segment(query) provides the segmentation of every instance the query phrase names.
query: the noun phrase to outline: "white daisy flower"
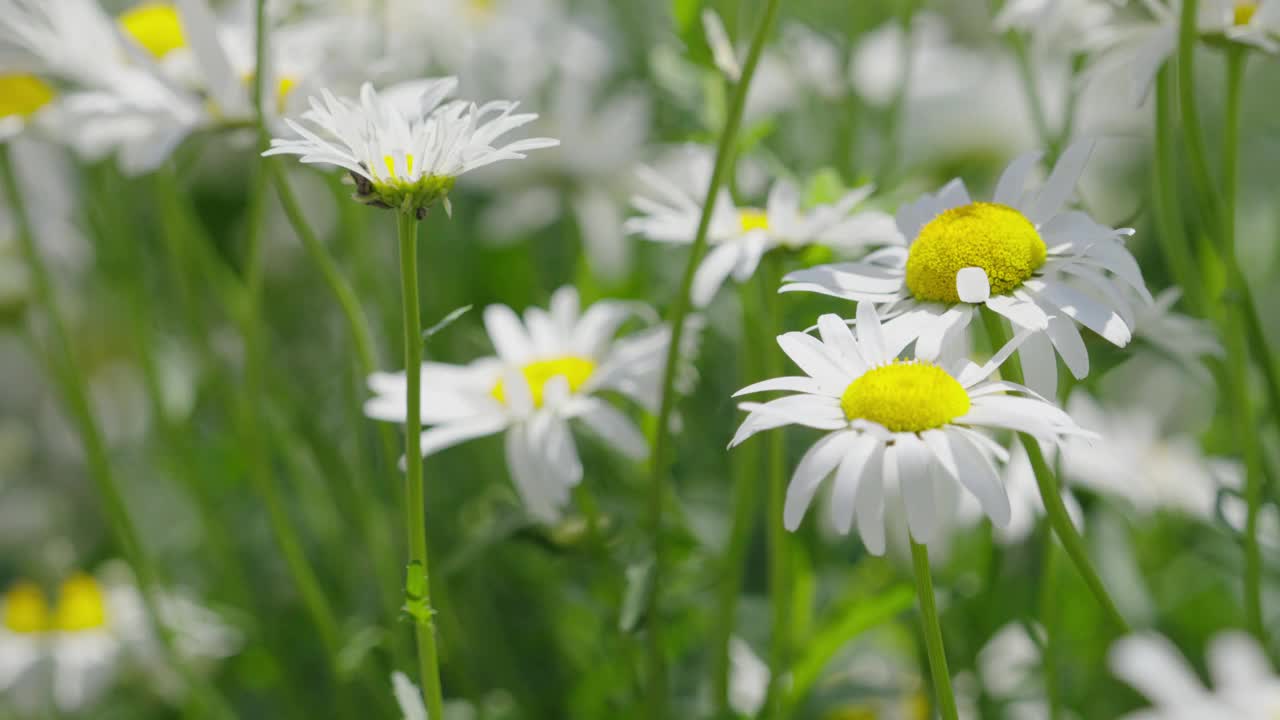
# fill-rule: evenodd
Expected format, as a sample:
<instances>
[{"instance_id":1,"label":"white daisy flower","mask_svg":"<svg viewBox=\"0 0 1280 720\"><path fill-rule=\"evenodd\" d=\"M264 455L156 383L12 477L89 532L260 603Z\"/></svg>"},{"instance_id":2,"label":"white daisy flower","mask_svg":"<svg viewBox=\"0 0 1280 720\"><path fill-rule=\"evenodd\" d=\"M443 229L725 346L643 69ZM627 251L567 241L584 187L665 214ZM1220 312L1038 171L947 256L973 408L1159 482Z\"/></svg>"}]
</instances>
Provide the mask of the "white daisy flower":
<instances>
[{"instance_id":1,"label":"white daisy flower","mask_svg":"<svg viewBox=\"0 0 1280 720\"><path fill-rule=\"evenodd\" d=\"M1143 20L1119 24L1107 37L1110 42L1098 46L1099 55L1088 71L1089 75L1128 71L1131 84L1131 101L1141 105L1149 94L1158 71L1176 51L1180 19L1180 2L1176 0L1145 0L1141 4L1148 14ZM1197 22L1199 33L1208 40L1243 43L1269 53L1280 51L1280 0L1200 0Z\"/></svg>"},{"instance_id":2,"label":"white daisy flower","mask_svg":"<svg viewBox=\"0 0 1280 720\"><path fill-rule=\"evenodd\" d=\"M792 477L784 509L784 524L795 531L824 479L835 472L831 518L838 532L848 533L856 515L859 534L870 552L882 555L885 549L884 488L897 482L900 487L910 533L918 542L929 543L940 526L939 512L954 513L955 507L936 508L937 487L958 483L975 496L995 525L1003 528L1010 520L1010 502L992 460L1007 461L1008 452L976 428L1025 431L1045 443L1057 443L1067 436L1084 434L1067 414L1020 385L985 381L1028 334L1024 330L982 367L961 359L954 371L925 360L897 358L911 338L882 327L873 303L859 303L855 336L840 317L830 314L818 318L819 339L796 331L778 337L780 347L805 372L805 376L769 379L740 390L737 395L777 390L798 392L763 404L746 402L740 407L751 412L731 442L730 448L761 431L794 424L830 431L803 456Z\"/></svg>"},{"instance_id":3,"label":"white daisy flower","mask_svg":"<svg viewBox=\"0 0 1280 720\"><path fill-rule=\"evenodd\" d=\"M1208 647L1208 670L1214 686L1209 690L1172 643L1164 637L1151 633L1133 635L1119 640L1111 649L1109 663L1113 673L1148 699L1153 706L1125 715L1122 720L1271 720L1280 714L1280 678L1273 671L1265 653L1252 638L1239 631L1217 634Z\"/></svg>"},{"instance_id":4,"label":"white daisy flower","mask_svg":"<svg viewBox=\"0 0 1280 720\"><path fill-rule=\"evenodd\" d=\"M1039 56L1053 50L1064 49L1070 52L1082 52L1108 44L1114 31L1115 5L1105 0L1009 0L1001 9L994 21L995 28L1001 32L1015 30L1027 33L1031 36L1034 49Z\"/></svg>"},{"instance_id":5,"label":"white daisy flower","mask_svg":"<svg viewBox=\"0 0 1280 720\"><path fill-rule=\"evenodd\" d=\"M1049 397L1056 393L1056 352L1077 379L1088 375L1089 358L1077 324L1087 327L1119 347L1128 344L1136 321L1131 296L1151 302L1138 265L1122 241L1134 231L1100 225L1083 212L1064 210L1094 145L1090 141L1069 146L1042 187L1036 193L1023 188L1041 153L1028 153L1014 160L1000 177L992 202L972 201L961 179L954 180L935 195L927 195L899 209L896 222L908 245L877 250L858 262L817 267L790 273L781 291L809 291L880 305L881 313L917 336L916 357L935 360L944 344L956 334L966 332L976 312L984 306L1008 318L1016 327L1035 330L1021 349L1028 386Z\"/></svg>"},{"instance_id":6,"label":"white daisy flower","mask_svg":"<svg viewBox=\"0 0 1280 720\"><path fill-rule=\"evenodd\" d=\"M55 98L54 88L36 76L28 73L0 73L0 143L20 134Z\"/></svg>"},{"instance_id":7,"label":"white daisy flower","mask_svg":"<svg viewBox=\"0 0 1280 720\"><path fill-rule=\"evenodd\" d=\"M103 573L102 579L79 572L62 581L54 603L39 585L22 579L9 587L0 603L0 690L41 703L50 696L62 712L74 712L91 705L110 686L125 661L135 662L150 673L162 692L176 698L184 688L162 652L145 613L140 592L131 581L113 568ZM179 595L168 592L159 598L163 620L175 633L178 652L193 662L226 657L238 648L241 639L206 609Z\"/></svg>"},{"instance_id":8,"label":"white daisy flower","mask_svg":"<svg viewBox=\"0 0 1280 720\"><path fill-rule=\"evenodd\" d=\"M424 216L428 206L441 199L449 209L447 196L459 175L496 162L524 158L527 151L559 145L558 139L530 138L495 147L498 138L536 119L536 113L512 114L519 103L495 100L481 105L460 101L443 102L458 85L455 77L422 80L393 87L380 96L368 82L362 87L359 101L336 97L325 89L321 99L311 98L311 109L300 117L320 132L313 131L290 119L285 122L301 139L273 139L266 155L289 154L301 156L301 162L335 165L347 170L357 185L357 200Z\"/></svg>"},{"instance_id":9,"label":"white daisy flower","mask_svg":"<svg viewBox=\"0 0 1280 720\"><path fill-rule=\"evenodd\" d=\"M600 301L581 312L577 290L564 286L553 295L549 310L528 308L523 321L505 304L486 307L483 322L498 355L465 366L426 362L421 369L423 385L422 421L430 427L421 434L420 447L424 456L474 438L505 432L505 452L513 482L530 513L542 521L553 522L568 502L570 489L582 480L583 470L568 421L576 419L629 458L640 459L647 455L647 442L632 420L599 395L612 390L654 412L670 331L659 325L621 338L615 337L621 325L638 311L632 303ZM373 375L368 383L376 395L365 404L366 415L377 420L404 422L406 385L404 373Z\"/></svg>"},{"instance_id":10,"label":"white daisy flower","mask_svg":"<svg viewBox=\"0 0 1280 720\"><path fill-rule=\"evenodd\" d=\"M1031 462L1019 438L1014 438L1009 449L1009 459L1003 470L1002 481L1010 501L1010 521L1005 527L997 528L994 535L997 541L1005 545L1017 544L1027 539L1035 529L1039 519L1045 515L1045 510ZM972 496L962 495L959 501L958 516L961 523L967 526L980 522L983 515L981 507ZM1084 528L1084 515L1081 507L1069 490L1061 488L1061 498L1073 523L1079 530ZM1056 448L1050 448L1051 452L1046 453L1046 458L1052 467L1057 455ZM1081 442L1081 446L1087 446L1087 442ZM1090 428L1086 423L1081 427Z\"/></svg>"},{"instance_id":11,"label":"white daisy flower","mask_svg":"<svg viewBox=\"0 0 1280 720\"><path fill-rule=\"evenodd\" d=\"M1120 410L1103 407L1086 392L1075 392L1067 401L1066 410L1081 426L1098 433L1099 439L1090 444L1070 439L1062 447L1062 477L1064 485L1077 486L1126 501L1142 514L1171 509L1207 521L1214 517L1220 487L1224 484L1223 466L1205 457L1197 441L1187 434L1167 434L1160 415L1138 406Z\"/></svg>"},{"instance_id":12,"label":"white daisy flower","mask_svg":"<svg viewBox=\"0 0 1280 720\"><path fill-rule=\"evenodd\" d=\"M705 307L730 275L739 282L747 281L755 272L763 255L774 248L797 249L819 244L847 254L870 245L901 242L887 213L857 209L872 193L873 187L866 186L847 192L836 202L807 209L801 207L799 189L790 180L778 180L771 186L764 208L737 207L727 189L722 189L713 208L708 234L709 250L695 273L691 297L696 307ZM692 244L702 212L701 195L709 184L710 165L702 163L688 163L690 173L671 178L645 166L637 172L649 194L634 196L632 203L643 214L627 221L625 229L655 242Z\"/></svg>"},{"instance_id":13,"label":"white daisy flower","mask_svg":"<svg viewBox=\"0 0 1280 720\"><path fill-rule=\"evenodd\" d=\"M769 667L754 651L748 642L737 636L731 636L729 640L729 652L730 672L728 692L728 702L731 709L740 716L755 718L764 706L771 674Z\"/></svg>"},{"instance_id":14,"label":"white daisy flower","mask_svg":"<svg viewBox=\"0 0 1280 720\"><path fill-rule=\"evenodd\" d=\"M1184 315L1171 309L1181 295L1180 288L1170 287L1156 295L1152 304L1137 307L1135 336L1200 375L1205 375L1201 361L1208 356L1222 357L1223 350L1212 324L1203 319Z\"/></svg>"}]
</instances>

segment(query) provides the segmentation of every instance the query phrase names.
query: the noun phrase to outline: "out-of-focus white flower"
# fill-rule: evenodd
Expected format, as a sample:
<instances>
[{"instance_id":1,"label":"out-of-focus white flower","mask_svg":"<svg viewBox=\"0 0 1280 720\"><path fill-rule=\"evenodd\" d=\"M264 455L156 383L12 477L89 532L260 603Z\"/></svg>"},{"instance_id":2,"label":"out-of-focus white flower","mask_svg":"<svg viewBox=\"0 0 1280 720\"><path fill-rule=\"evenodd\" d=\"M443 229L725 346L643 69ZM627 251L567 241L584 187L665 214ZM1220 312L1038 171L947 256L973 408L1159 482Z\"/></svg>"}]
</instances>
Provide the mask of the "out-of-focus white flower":
<instances>
[{"instance_id":1,"label":"out-of-focus white flower","mask_svg":"<svg viewBox=\"0 0 1280 720\"><path fill-rule=\"evenodd\" d=\"M300 117L316 130L287 118L286 123L300 138L271 140L271 148L263 155L298 154L303 163L335 165L347 170L357 185L357 200L422 216L431 205L442 200L448 210L448 195L459 175L500 161L525 158L524 152L559 145L559 140L540 137L519 140L498 146L499 138L537 118L533 113L513 114L519 103L495 100L481 105L460 101L444 102L457 86L456 77L423 80L390 88L381 95L367 82L362 88L359 100L337 97L325 89L321 99L311 98L311 109Z\"/></svg>"},{"instance_id":2,"label":"out-of-focus white flower","mask_svg":"<svg viewBox=\"0 0 1280 720\"><path fill-rule=\"evenodd\" d=\"M696 272L692 292L694 306L702 307L708 304L729 276L742 283L752 277L763 254L775 248L797 249L815 245L830 247L846 255L872 245L896 244L902 242L889 216L878 210L857 210L874 189L869 185L847 192L834 203L801 209L798 187L788 179L774 182L763 208L737 207L727 189L722 189L714 206L707 236L709 251ZM638 172L648 194L634 196L633 205L643 214L626 222L627 230L656 242L686 244L693 241L703 209L701 205L710 182L709 163L693 162L676 176L666 176L645 166Z\"/></svg>"},{"instance_id":3,"label":"out-of-focus white flower","mask_svg":"<svg viewBox=\"0 0 1280 720\"><path fill-rule=\"evenodd\" d=\"M1207 356L1221 356L1224 351L1210 322L1172 311L1172 307L1181 295L1180 288L1170 287L1159 293L1153 303L1137 307L1136 314L1135 336L1153 346L1161 352L1175 359L1185 367L1205 374L1201 361Z\"/></svg>"},{"instance_id":4,"label":"out-of-focus white flower","mask_svg":"<svg viewBox=\"0 0 1280 720\"><path fill-rule=\"evenodd\" d=\"M755 717L763 707L766 697L771 675L768 665L756 655L749 643L734 635L729 641L729 652L730 672L728 694L729 705L737 714L748 717Z\"/></svg>"},{"instance_id":5,"label":"out-of-focus white flower","mask_svg":"<svg viewBox=\"0 0 1280 720\"><path fill-rule=\"evenodd\" d=\"M787 492L783 524L794 532L823 481L835 473L831 515L838 532L848 533L856 519L859 533L869 552L882 555L885 549L885 487L896 482L900 487L911 536L923 544L933 541L945 523L938 519L955 513L954 503L938 508L938 485L959 484L975 496L996 526L1007 525L1010 514L1009 500L992 461L1009 459L1006 450L975 428L1018 430L1052 445L1068 435L1085 434L1066 413L1017 384L985 381L1028 334L1024 330L982 367L962 359L951 370L927 361L898 359L910 339L881 325L873 304L863 301L857 308L856 338L840 317L828 314L818 318L821 340L796 331L777 338L784 352L805 372L805 376L772 378L740 390L736 395L779 390L796 393L765 403L743 403L741 408L750 412L730 444L731 448L757 433L793 424L828 431L799 461Z\"/></svg>"},{"instance_id":6,"label":"out-of-focus white flower","mask_svg":"<svg viewBox=\"0 0 1280 720\"><path fill-rule=\"evenodd\" d=\"M9 73L0 75L0 143L5 141L21 132L33 119L53 101L55 93L52 87L36 76L28 73Z\"/></svg>"},{"instance_id":7,"label":"out-of-focus white flower","mask_svg":"<svg viewBox=\"0 0 1280 720\"><path fill-rule=\"evenodd\" d=\"M508 470L529 512L542 521L553 522L568 502L570 489L581 481L584 471L567 421L576 419L627 457L638 459L647 456L647 442L631 420L598 394L614 390L650 410L655 410L670 332L662 325L615 339L620 326L639 308L629 303L601 301L581 311L577 289L563 287L553 295L549 310L527 308L523 322L507 305L490 305L484 312L485 325L497 354L465 366L426 362L421 369L423 384L422 421L431 427L423 431L419 446L424 456L474 438L504 432ZM404 373L379 373L368 380L376 395L365 404L366 415L377 420L404 422L406 385Z\"/></svg>"},{"instance_id":8,"label":"out-of-focus white flower","mask_svg":"<svg viewBox=\"0 0 1280 720\"><path fill-rule=\"evenodd\" d=\"M1280 678L1274 673L1264 652L1250 636L1230 630L1215 636L1208 649L1208 667L1213 686L1207 689L1176 647L1165 637L1151 633L1139 634L1123 638L1112 647L1109 658L1112 672L1147 698L1152 706L1123 716L1125 720L1272 720L1280 711Z\"/></svg>"},{"instance_id":9,"label":"out-of-focus white flower","mask_svg":"<svg viewBox=\"0 0 1280 720\"><path fill-rule=\"evenodd\" d=\"M1047 720L1050 716L1039 677L1041 649L1029 634L1025 623L1012 622L997 631L978 654L978 664L983 685L989 695L1002 703L1003 717L1009 720ZM1042 634L1043 630L1037 625L1035 631Z\"/></svg>"},{"instance_id":10,"label":"out-of-focus white flower","mask_svg":"<svg viewBox=\"0 0 1280 720\"><path fill-rule=\"evenodd\" d=\"M1025 449L1020 440L1016 438L1012 442L1002 478L1010 503L1010 519L1007 527L995 527L995 538L1003 544L1016 544L1026 539L1035 528L1039 519L1045 515L1045 510L1033 469ZM959 520L966 525L978 522L982 519L981 507L969 495L962 495L958 512ZM1082 528L1084 523L1083 511L1069 490L1061 487L1061 496L1071 519L1077 528ZM1051 465L1057 455L1056 448L1047 448L1046 459Z\"/></svg>"},{"instance_id":11,"label":"out-of-focus white flower","mask_svg":"<svg viewBox=\"0 0 1280 720\"><path fill-rule=\"evenodd\" d=\"M788 274L782 290L815 292L860 302L876 302L894 325L917 334L916 355L934 361L953 334L965 334L976 311L984 307L1009 319L1015 327L1035 330L1021 350L1028 387L1048 397L1056 395L1058 356L1077 379L1088 375L1089 357L1077 325L1087 327L1120 348L1128 344L1135 321L1132 296L1143 302L1151 302L1138 265L1123 242L1134 231L1100 225L1084 212L1065 209L1095 144L1082 141L1067 148L1042 186L1031 192L1024 187L1041 154L1027 153L1010 163L995 189L993 202L972 202L962 180L954 180L939 191L898 208L897 224L908 245L877 250L859 262L820 266Z\"/></svg>"},{"instance_id":12,"label":"out-of-focus white flower","mask_svg":"<svg viewBox=\"0 0 1280 720\"><path fill-rule=\"evenodd\" d=\"M39 584L23 580L13 583L3 596L3 625L0 629L0 690L25 698L24 703L38 705L50 695L61 712L75 712L91 705L109 687L126 662L136 663L151 673L161 691L176 697L183 687L162 653L147 619L139 590L117 570L108 570L101 580L84 573L75 573L61 583L54 603ZM164 623L174 632L178 652L186 659L197 661L223 658L235 652L241 639L213 614L179 594L168 593L160 597L160 612Z\"/></svg>"},{"instance_id":13,"label":"out-of-focus white flower","mask_svg":"<svg viewBox=\"0 0 1280 720\"><path fill-rule=\"evenodd\" d=\"M1076 392L1067 401L1067 411L1081 426L1097 433L1098 437L1091 443L1070 440L1062 446L1062 476L1067 483L1126 500L1140 512L1147 513L1159 510L1173 510L1203 519L1212 519L1221 481L1213 466L1204 456L1193 438L1183 435L1166 436L1162 431L1160 417L1141 407L1118 410L1105 408L1085 392Z\"/></svg>"},{"instance_id":14,"label":"out-of-focus white flower","mask_svg":"<svg viewBox=\"0 0 1280 720\"><path fill-rule=\"evenodd\" d=\"M1034 51L1042 56L1058 50L1073 53L1084 52L1109 44L1115 29L1113 22L1116 7L1106 0L1009 0L995 18L996 29L1002 32L1012 30L1028 33L1031 37Z\"/></svg>"},{"instance_id":15,"label":"out-of-focus white flower","mask_svg":"<svg viewBox=\"0 0 1280 720\"><path fill-rule=\"evenodd\" d=\"M1177 0L1148 0L1140 4L1148 12L1144 19L1122 22L1104 37L1109 41L1097 48L1097 58L1088 72L1092 75L1128 71L1131 84L1131 99L1134 104L1142 104L1148 95L1157 73L1176 49L1181 5ZM1197 28L1201 35L1211 39L1240 43L1270 53L1280 52L1280 0L1204 0L1198 7Z\"/></svg>"}]
</instances>

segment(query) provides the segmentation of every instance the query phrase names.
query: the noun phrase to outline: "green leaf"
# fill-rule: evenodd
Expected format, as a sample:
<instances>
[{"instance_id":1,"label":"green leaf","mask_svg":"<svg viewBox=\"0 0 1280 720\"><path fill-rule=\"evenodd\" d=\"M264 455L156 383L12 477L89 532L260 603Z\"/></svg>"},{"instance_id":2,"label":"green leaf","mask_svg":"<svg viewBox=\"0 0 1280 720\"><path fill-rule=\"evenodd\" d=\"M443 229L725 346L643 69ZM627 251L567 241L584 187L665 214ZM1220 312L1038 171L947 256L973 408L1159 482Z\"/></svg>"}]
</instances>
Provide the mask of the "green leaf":
<instances>
[{"instance_id":1,"label":"green leaf","mask_svg":"<svg viewBox=\"0 0 1280 720\"><path fill-rule=\"evenodd\" d=\"M625 572L626 580L626 587L619 619L619 630L625 633L633 632L640 626L644 619L644 613L647 599L652 583L652 560L648 560L628 566Z\"/></svg>"},{"instance_id":2,"label":"green leaf","mask_svg":"<svg viewBox=\"0 0 1280 720\"><path fill-rule=\"evenodd\" d=\"M682 36L697 25L702 4L701 0L672 0L671 8L677 34Z\"/></svg>"},{"instance_id":3,"label":"green leaf","mask_svg":"<svg viewBox=\"0 0 1280 720\"><path fill-rule=\"evenodd\" d=\"M833 657L855 637L867 630L887 622L913 605L915 597L913 587L902 584L845 606L805 644L803 654L792 667L792 681L787 704L792 705L803 699Z\"/></svg>"}]
</instances>

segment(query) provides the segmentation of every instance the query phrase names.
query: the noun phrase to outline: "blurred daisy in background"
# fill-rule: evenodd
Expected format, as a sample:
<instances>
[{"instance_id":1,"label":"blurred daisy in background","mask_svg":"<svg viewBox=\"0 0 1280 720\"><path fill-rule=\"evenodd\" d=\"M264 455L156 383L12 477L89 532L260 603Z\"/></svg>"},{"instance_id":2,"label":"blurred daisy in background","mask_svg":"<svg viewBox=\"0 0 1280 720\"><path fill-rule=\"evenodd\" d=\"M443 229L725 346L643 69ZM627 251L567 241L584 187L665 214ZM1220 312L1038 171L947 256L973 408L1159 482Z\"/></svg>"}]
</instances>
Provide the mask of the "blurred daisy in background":
<instances>
[{"instance_id":1,"label":"blurred daisy in background","mask_svg":"<svg viewBox=\"0 0 1280 720\"><path fill-rule=\"evenodd\" d=\"M536 119L535 113L514 114L518 102L492 101L481 105L460 101L444 102L457 86L456 77L426 79L389 88L380 95L368 82L362 87L359 100L336 97L326 89L320 98L311 98L311 110L300 116L314 131L291 119L284 120L299 139L272 139L267 155L290 154L300 156L302 163L333 165L347 170L356 184L358 201L417 214L421 218L432 204L440 200L449 210L448 195L459 175L496 162L524 158L527 151L555 146L560 141L549 138L530 138L496 146L500 137Z\"/></svg>"},{"instance_id":2,"label":"blurred daisy in background","mask_svg":"<svg viewBox=\"0 0 1280 720\"><path fill-rule=\"evenodd\" d=\"M77 712L91 706L128 666L150 675L158 692L176 700L184 690L176 672L169 666L149 625L140 594L123 565L107 565L99 577L77 572L62 580L55 595L46 592L43 586L29 580L16 580L5 591L2 602L3 626L0 630L0 689L27 709L41 707L50 696L60 712ZM160 598L160 614L174 636L177 652L198 665L224 658L238 651L242 638L216 615L179 594L167 593Z\"/></svg>"},{"instance_id":3,"label":"blurred daisy in background","mask_svg":"<svg viewBox=\"0 0 1280 720\"><path fill-rule=\"evenodd\" d=\"M763 207L737 207L727 189L722 189L713 208L708 233L709 250L695 273L691 297L696 307L706 307L729 276L742 283L753 276L763 255L774 248L799 249L815 245L831 248L842 254L850 254L869 246L901 243L890 216L877 210L859 209L874 190L870 185L846 192L834 202L803 209L798 187L788 179L774 181ZM686 167L690 172L680 175L666 175L646 166L637 171L647 193L636 195L631 202L641 214L627 221L626 230L658 243L692 244L702 212L701 204L710 183L710 166L693 162Z\"/></svg>"},{"instance_id":4,"label":"blurred daisy in background","mask_svg":"<svg viewBox=\"0 0 1280 720\"><path fill-rule=\"evenodd\" d=\"M617 338L621 326L635 315L653 316L649 308L632 303L600 301L582 310L576 288L564 287L554 293L548 310L532 307L525 311L523 323L512 309L502 304L486 307L483 321L497 354L466 365L424 363L421 371L423 384L422 421L430 427L421 434L420 449L425 456L477 437L504 432L508 470L529 512L541 521L553 522L568 502L570 490L582 480L583 469L568 421L576 420L628 458L641 459L647 455L647 442L633 421L600 394L615 392L654 412L670 333L665 326L657 325ZM406 384L404 373L373 375L368 383L376 395L365 404L366 415L377 420L404 422Z\"/></svg>"},{"instance_id":5,"label":"blurred daisy in background","mask_svg":"<svg viewBox=\"0 0 1280 720\"><path fill-rule=\"evenodd\" d=\"M1109 44L1116 30L1114 22L1116 5L1106 0L1011 0L1004 4L994 21L995 29L1002 32L1013 30L1029 34L1032 41L1032 50L1039 57L1060 53L1080 53Z\"/></svg>"},{"instance_id":6,"label":"blurred daisy in background","mask_svg":"<svg viewBox=\"0 0 1280 720\"><path fill-rule=\"evenodd\" d=\"M1105 407L1087 393L1078 390L1067 399L1066 410L1081 426L1097 433L1098 438L1088 444L1071 438L1062 447L1062 478L1065 485L1081 487L1128 502L1139 514L1171 509L1205 521L1213 519L1220 487L1231 482L1222 472L1227 468L1205 458L1198 442L1190 435L1165 433L1162 416L1140 405L1120 409Z\"/></svg>"},{"instance_id":7,"label":"blurred daisy in background","mask_svg":"<svg viewBox=\"0 0 1280 720\"><path fill-rule=\"evenodd\" d=\"M927 543L935 538L940 515L954 515L955 506L937 507L938 487L958 483L974 495L997 528L1009 524L1010 503L993 461L1007 462L1008 451L974 428L1023 431L1053 446L1071 435L1086 435L1067 414L1017 384L986 381L1029 333L1023 331L983 366L959 359L952 370L925 360L897 358L911 339L882 326L873 304L865 301L857 309L856 337L838 316L827 314L818 319L819 339L798 331L778 336L779 345L806 375L769 379L740 390L736 395L783 390L798 393L765 403L744 403L740 407L750 413L729 445L734 447L758 432L793 424L829 431L803 455L790 481L784 511L786 529L795 531L822 482L834 472L836 477L831 506L831 520L841 534L850 531L856 515L859 534L870 553L881 554L885 551L885 485L899 484L910 532L917 542Z\"/></svg>"},{"instance_id":8,"label":"blurred daisy in background","mask_svg":"<svg viewBox=\"0 0 1280 720\"><path fill-rule=\"evenodd\" d=\"M861 302L875 302L894 325L918 336L915 355L926 360L936 359L949 338L966 333L975 314L983 306L1009 319L1015 327L1035 330L1020 350L1028 386L1049 398L1057 394L1057 354L1077 379L1088 375L1089 357L1077 324L1085 326L1119 347L1128 344L1136 321L1133 300L1152 302L1139 268L1123 241L1134 231L1101 225L1081 211L1064 210L1093 147L1092 141L1069 146L1040 190L1029 192L1023 188L1041 153L1028 153L1010 163L996 187L993 202L972 201L961 179L898 209L897 224L908 245L877 250L859 262L821 266L789 273L782 291L810 291Z\"/></svg>"},{"instance_id":9,"label":"blurred daisy in background","mask_svg":"<svg viewBox=\"0 0 1280 720\"><path fill-rule=\"evenodd\" d=\"M1150 707L1125 715L1122 720L1270 720L1280 714L1280 678L1273 671L1265 653L1252 638L1240 632L1228 631L1215 636L1208 647L1207 661L1212 687L1207 689L1193 668L1168 639L1152 633L1132 635L1121 639L1110 650L1109 663L1113 673L1140 693L1151 703Z\"/></svg>"},{"instance_id":10,"label":"blurred daisy in background","mask_svg":"<svg viewBox=\"0 0 1280 720\"><path fill-rule=\"evenodd\" d=\"M1046 514L1033 468L1020 438L1014 437L1009 448L1009 458L1003 469L1001 478L1010 502L1010 519L1006 527L995 527L995 539L1001 543L1008 545L1020 543L1027 539L1036 528L1040 518ZM957 514L961 525L972 525L980 522L983 516L982 508L971 495L961 494ZM1061 496L1068 513L1078 530L1084 528L1084 514L1079 504L1069 490L1061 488ZM1058 453L1058 447L1047 448L1046 458L1052 465ZM1087 430L1093 430L1088 424L1080 424ZM1088 446L1088 441L1081 441L1082 445Z\"/></svg>"},{"instance_id":11,"label":"blurred daisy in background","mask_svg":"<svg viewBox=\"0 0 1280 720\"><path fill-rule=\"evenodd\" d=\"M1137 4L1143 8L1142 17L1118 20L1115 29L1104 36L1109 40L1096 48L1097 52L1088 74L1093 76L1127 71L1130 81L1131 102L1141 105L1150 93L1157 72L1176 51L1179 22L1180 4L1174 0L1148 0ZM1280 50L1280 0L1202 0L1198 7L1197 27L1201 35L1211 39L1240 43L1271 53Z\"/></svg>"}]
</instances>

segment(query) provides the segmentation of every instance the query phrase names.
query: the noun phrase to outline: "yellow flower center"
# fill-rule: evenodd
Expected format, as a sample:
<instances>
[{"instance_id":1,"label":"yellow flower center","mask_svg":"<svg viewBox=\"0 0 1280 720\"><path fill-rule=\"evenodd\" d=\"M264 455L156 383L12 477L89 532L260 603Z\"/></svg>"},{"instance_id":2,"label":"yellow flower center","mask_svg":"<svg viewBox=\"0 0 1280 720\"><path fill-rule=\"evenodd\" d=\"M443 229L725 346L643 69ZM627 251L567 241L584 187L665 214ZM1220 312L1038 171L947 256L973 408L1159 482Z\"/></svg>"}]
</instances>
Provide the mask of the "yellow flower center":
<instances>
[{"instance_id":1,"label":"yellow flower center","mask_svg":"<svg viewBox=\"0 0 1280 720\"><path fill-rule=\"evenodd\" d=\"M534 406L541 407L543 403L545 385L554 377L564 377L567 381L571 392L577 392L587 381L595 371L595 363L586 358L575 356L564 356L557 358L535 361L524 366L521 371L529 387ZM503 382L500 378L492 391L493 397L505 404L507 400Z\"/></svg>"},{"instance_id":2,"label":"yellow flower center","mask_svg":"<svg viewBox=\"0 0 1280 720\"><path fill-rule=\"evenodd\" d=\"M18 116L28 118L54 99L54 89L34 75L14 73L16 74L0 74L0 117Z\"/></svg>"},{"instance_id":3,"label":"yellow flower center","mask_svg":"<svg viewBox=\"0 0 1280 720\"><path fill-rule=\"evenodd\" d=\"M894 432L919 432L943 426L970 410L970 399L964 387L943 369L931 363L917 360L896 360L889 364L870 370L850 383L841 397L841 406L847 420L863 419L875 422Z\"/></svg>"},{"instance_id":4,"label":"yellow flower center","mask_svg":"<svg viewBox=\"0 0 1280 720\"><path fill-rule=\"evenodd\" d=\"M1007 293L1016 288L1045 263L1048 249L1032 222L1016 209L994 203L977 202L944 211L923 227L910 247L906 268L906 286L917 300L953 303L961 302L956 287L956 275L965 267L980 267L986 272L992 295Z\"/></svg>"},{"instance_id":5,"label":"yellow flower center","mask_svg":"<svg viewBox=\"0 0 1280 720\"><path fill-rule=\"evenodd\" d=\"M45 595L39 586L29 581L19 581L10 587L3 597L4 604L3 623L5 628L14 633L40 633L49 627L49 610Z\"/></svg>"},{"instance_id":6,"label":"yellow flower center","mask_svg":"<svg viewBox=\"0 0 1280 720\"><path fill-rule=\"evenodd\" d=\"M1236 26L1244 26L1250 23L1258 8L1258 3L1250 1L1235 2L1233 16L1233 21Z\"/></svg>"},{"instance_id":7,"label":"yellow flower center","mask_svg":"<svg viewBox=\"0 0 1280 720\"><path fill-rule=\"evenodd\" d=\"M186 47L186 39L177 10L172 4L163 2L146 2L136 6L119 16L119 22L124 32L132 38L143 48L156 58L162 58L174 50Z\"/></svg>"},{"instance_id":8,"label":"yellow flower center","mask_svg":"<svg viewBox=\"0 0 1280 720\"><path fill-rule=\"evenodd\" d=\"M53 615L53 626L60 631L69 632L85 631L100 628L106 625L107 617L104 594L100 584L92 577L86 574L78 573L64 581L60 589L59 600Z\"/></svg>"},{"instance_id":9,"label":"yellow flower center","mask_svg":"<svg viewBox=\"0 0 1280 720\"><path fill-rule=\"evenodd\" d=\"M746 233L758 230L767 231L769 228L769 218L767 212L757 209L748 208L739 210L739 223L741 232Z\"/></svg>"},{"instance_id":10,"label":"yellow flower center","mask_svg":"<svg viewBox=\"0 0 1280 720\"><path fill-rule=\"evenodd\" d=\"M493 15L496 3L495 0L468 0L466 10L472 20L481 21L485 20Z\"/></svg>"}]
</instances>

